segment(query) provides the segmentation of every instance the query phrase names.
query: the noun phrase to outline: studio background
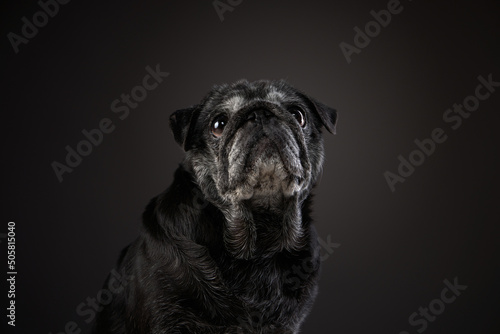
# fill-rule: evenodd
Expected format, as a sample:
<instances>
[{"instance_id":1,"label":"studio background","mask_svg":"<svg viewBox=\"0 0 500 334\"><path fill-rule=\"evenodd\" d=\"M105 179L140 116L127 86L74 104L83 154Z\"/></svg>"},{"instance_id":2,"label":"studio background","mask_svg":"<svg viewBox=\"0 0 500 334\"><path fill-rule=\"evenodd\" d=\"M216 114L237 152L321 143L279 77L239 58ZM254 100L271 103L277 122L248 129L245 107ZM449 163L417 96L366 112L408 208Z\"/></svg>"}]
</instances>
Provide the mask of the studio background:
<instances>
[{"instance_id":1,"label":"studio background","mask_svg":"<svg viewBox=\"0 0 500 334\"><path fill-rule=\"evenodd\" d=\"M170 113L198 102L214 84L246 79L282 79L339 111L337 135L324 134L326 159L322 178L315 192L314 219L320 237L338 245L323 264L318 298L302 329L302 333L419 333L408 321L410 315L440 297L446 279L468 287L427 326L425 333L496 333L498 329L498 255L498 139L500 86L455 131L442 119L445 111L474 93L480 76L500 82L499 5L494 1L401 1L402 11L348 62L339 45L343 42L354 45L355 29L375 19L369 12L387 9L388 1L279 1L245 0L219 17L212 1L71 1L61 7L16 54L7 36L10 31L21 36L24 15L29 21L42 7L32 0L10 5L3 3L1 65L3 130L1 251L6 262L6 234L8 221L16 221L17 268L16 295L16 328L9 327L4 313L1 324L11 333L61 333L70 321L87 334L91 327L76 311L78 305L95 296L118 258L119 251L138 235L141 214L148 201L171 184L173 173L184 155L167 126ZM399 154L407 158L417 147L413 140L429 138L434 128L442 128L448 138L392 192L383 174L387 171L397 174ZM103 118L111 119L115 127L60 183L51 165L55 161L65 164L67 144L74 149L84 137L82 131L96 129ZM123 121L111 109L111 103L142 83L148 67L158 67L169 74Z\"/></svg>"}]
</instances>

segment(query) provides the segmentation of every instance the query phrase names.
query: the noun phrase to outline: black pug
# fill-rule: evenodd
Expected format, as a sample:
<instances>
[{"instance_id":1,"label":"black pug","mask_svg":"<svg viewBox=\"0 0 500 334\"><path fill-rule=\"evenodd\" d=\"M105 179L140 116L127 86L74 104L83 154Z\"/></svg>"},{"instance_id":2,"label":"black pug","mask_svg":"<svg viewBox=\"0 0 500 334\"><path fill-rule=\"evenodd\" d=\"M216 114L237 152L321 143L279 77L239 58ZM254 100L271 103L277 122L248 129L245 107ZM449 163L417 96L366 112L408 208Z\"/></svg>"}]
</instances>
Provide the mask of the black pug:
<instances>
[{"instance_id":1,"label":"black pug","mask_svg":"<svg viewBox=\"0 0 500 334\"><path fill-rule=\"evenodd\" d=\"M118 289L110 275L104 287L113 293L112 299L99 313L94 329L98 333L297 333L315 298L320 265L317 238L310 216L311 191L321 171L324 155L321 127L334 133L337 117L336 111L314 100L282 81L259 81L251 83L243 80L230 85L216 86L199 104L173 113L169 121L175 138L185 151L185 159L175 173L173 184L163 193L151 200L143 215L143 227L141 236L123 251L119 261L119 270L130 279ZM297 275L291 270L295 265L308 269L304 275Z\"/></svg>"}]
</instances>

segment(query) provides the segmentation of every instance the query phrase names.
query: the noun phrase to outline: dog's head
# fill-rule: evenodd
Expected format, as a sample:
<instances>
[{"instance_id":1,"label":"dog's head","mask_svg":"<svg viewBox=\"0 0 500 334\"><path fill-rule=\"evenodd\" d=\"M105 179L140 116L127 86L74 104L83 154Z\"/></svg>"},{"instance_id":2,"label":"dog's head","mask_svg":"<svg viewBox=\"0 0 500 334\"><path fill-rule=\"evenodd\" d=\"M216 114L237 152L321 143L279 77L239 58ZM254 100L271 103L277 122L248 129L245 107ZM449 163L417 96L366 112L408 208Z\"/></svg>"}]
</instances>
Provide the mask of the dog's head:
<instances>
[{"instance_id":1,"label":"dog's head","mask_svg":"<svg viewBox=\"0 0 500 334\"><path fill-rule=\"evenodd\" d=\"M221 209L227 220L226 243L236 256L249 257L253 250L247 249L254 247L257 234L252 212L267 210L286 217L287 222L279 222L282 231L274 230L278 234L291 234L288 239L298 239L301 233L299 206L314 185L321 170L323 161L322 126L334 134L337 117L336 111L314 100L282 81L259 81L255 82L239 81L231 85L216 86L198 105L174 112L170 120L175 139L186 151L185 166L194 173L195 180L208 200ZM278 249L294 247L298 240L276 241L282 244Z\"/></svg>"}]
</instances>

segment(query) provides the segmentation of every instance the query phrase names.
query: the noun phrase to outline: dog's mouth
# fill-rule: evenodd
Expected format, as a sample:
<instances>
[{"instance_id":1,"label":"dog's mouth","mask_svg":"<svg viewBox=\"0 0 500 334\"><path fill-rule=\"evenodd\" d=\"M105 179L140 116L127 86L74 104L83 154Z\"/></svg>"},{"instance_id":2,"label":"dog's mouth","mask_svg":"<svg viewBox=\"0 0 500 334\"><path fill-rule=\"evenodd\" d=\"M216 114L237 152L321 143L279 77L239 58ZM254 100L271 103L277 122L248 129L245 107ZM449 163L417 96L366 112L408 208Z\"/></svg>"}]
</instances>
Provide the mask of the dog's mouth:
<instances>
[{"instance_id":1,"label":"dog's mouth","mask_svg":"<svg viewBox=\"0 0 500 334\"><path fill-rule=\"evenodd\" d=\"M291 130L282 126L267 127L263 126L256 127L248 126L239 130L227 147L227 166L220 166L227 181L226 187L221 187L220 193L232 201L237 201L260 198L279 197L288 197L293 195L304 187L309 174L308 163L301 162L301 148Z\"/></svg>"},{"instance_id":2,"label":"dog's mouth","mask_svg":"<svg viewBox=\"0 0 500 334\"><path fill-rule=\"evenodd\" d=\"M279 145L266 136L264 136L253 145L252 149L247 155L244 160L243 177L241 181L246 189L254 193L246 195L252 197L256 196L260 197L270 196L282 193L286 194L292 191L290 188L294 179L286 163L291 158L286 156L289 152L280 151Z\"/></svg>"}]
</instances>

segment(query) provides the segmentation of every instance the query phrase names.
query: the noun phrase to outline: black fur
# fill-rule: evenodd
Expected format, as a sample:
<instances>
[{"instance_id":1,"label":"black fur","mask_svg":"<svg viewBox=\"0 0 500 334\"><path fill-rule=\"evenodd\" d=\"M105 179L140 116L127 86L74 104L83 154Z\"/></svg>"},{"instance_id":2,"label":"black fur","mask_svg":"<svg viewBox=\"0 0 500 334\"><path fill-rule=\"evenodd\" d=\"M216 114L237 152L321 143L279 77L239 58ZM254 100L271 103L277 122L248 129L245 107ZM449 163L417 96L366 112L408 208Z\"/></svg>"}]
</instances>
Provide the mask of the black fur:
<instances>
[{"instance_id":1,"label":"black fur","mask_svg":"<svg viewBox=\"0 0 500 334\"><path fill-rule=\"evenodd\" d=\"M118 271L128 278L119 289L112 285L109 277L104 288L114 292L112 300L98 315L94 333L297 333L316 296L320 262L316 235L310 218L311 192L321 169L323 151L320 128L324 126L331 132L335 131L336 115L335 111L311 99L282 82L262 82L250 83L242 81L235 84L216 87L200 104L174 113L170 120L175 139L187 152L186 158L175 173L173 184L163 193L151 200L144 213L141 236L123 251L118 264ZM279 192L273 194L273 199L254 196L245 200L224 193L249 182L245 177L231 178L227 170L231 167L228 158L236 140L229 137L237 134L252 145L242 144L241 153L260 148L282 154L282 160L292 179L279 182L290 182L297 190L286 196ZM230 115L225 135L216 140L208 130L214 117L221 112L224 99L238 93L248 104L232 111L225 111ZM305 110L309 127L300 128L286 109L290 104L299 105ZM273 119L265 124L248 124L249 113L264 109ZM269 91L277 89L287 101L262 101ZM258 158L245 160L246 168L259 168ZM305 275L294 275L293 266L307 268ZM279 142L269 148L268 138ZM285 152L285 145L290 145L290 153ZM291 165L301 162L295 171ZM280 142L287 138L295 143Z\"/></svg>"}]
</instances>

